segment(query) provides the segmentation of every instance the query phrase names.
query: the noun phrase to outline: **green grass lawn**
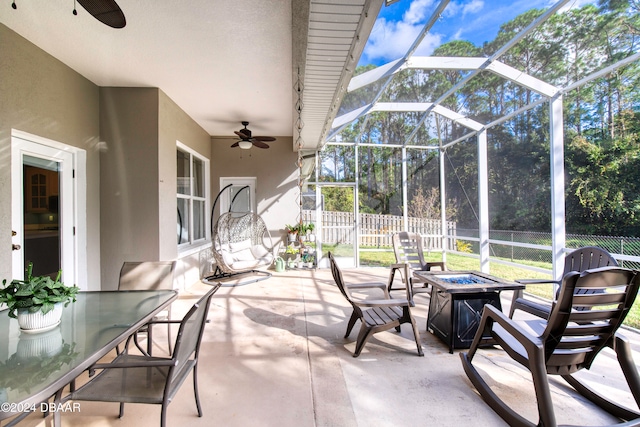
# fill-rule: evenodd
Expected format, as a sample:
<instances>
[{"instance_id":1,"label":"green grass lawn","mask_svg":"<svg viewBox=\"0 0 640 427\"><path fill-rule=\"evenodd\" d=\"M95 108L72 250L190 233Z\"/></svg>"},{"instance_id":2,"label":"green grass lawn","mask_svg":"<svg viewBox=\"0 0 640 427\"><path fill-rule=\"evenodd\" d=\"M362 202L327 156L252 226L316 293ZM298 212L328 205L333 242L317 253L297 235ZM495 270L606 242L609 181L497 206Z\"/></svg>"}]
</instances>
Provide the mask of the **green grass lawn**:
<instances>
[{"instance_id":1,"label":"green grass lawn","mask_svg":"<svg viewBox=\"0 0 640 427\"><path fill-rule=\"evenodd\" d=\"M532 278L551 279L550 275L536 272L522 268L491 262L490 267L491 275L508 280L513 280L525 278ZM360 266L379 267L386 267L395 262L395 258L392 249L385 252L377 252L360 251ZM478 259L454 254L447 254L447 268L453 271L476 270L480 268ZM543 285L531 285L527 286L526 292L550 300L553 294L553 287L550 283ZM628 326L640 329L640 300L636 300L624 323ZM353 247L349 245L339 245L323 245L323 250L332 252L337 256L353 256ZM442 261L441 253L436 253L425 254L425 261ZM528 265L551 270L551 264L540 262L529 262Z\"/></svg>"}]
</instances>

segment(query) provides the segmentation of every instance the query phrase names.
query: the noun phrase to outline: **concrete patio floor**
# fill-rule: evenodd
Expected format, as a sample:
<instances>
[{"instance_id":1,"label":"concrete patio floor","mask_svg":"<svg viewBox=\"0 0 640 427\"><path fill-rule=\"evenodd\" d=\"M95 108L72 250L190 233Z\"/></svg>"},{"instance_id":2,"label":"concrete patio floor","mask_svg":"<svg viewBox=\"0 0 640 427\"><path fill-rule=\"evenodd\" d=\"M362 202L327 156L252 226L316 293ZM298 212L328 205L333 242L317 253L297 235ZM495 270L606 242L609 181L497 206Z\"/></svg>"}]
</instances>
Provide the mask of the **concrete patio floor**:
<instances>
[{"instance_id":1,"label":"concrete patio floor","mask_svg":"<svg viewBox=\"0 0 640 427\"><path fill-rule=\"evenodd\" d=\"M410 326L404 324L400 335L393 330L376 334L365 347L359 358L352 358L359 322L349 339L343 338L351 308L334 285L329 269L276 272L271 279L243 286L220 288L213 299L202 345L199 367L199 387L204 416L197 418L191 381L187 380L168 409L168 426L417 426L494 426L507 425L481 399L465 375L458 353L450 354L446 345L425 330L429 298L427 294L416 294L413 313L418 323L425 357L418 357ZM531 420L537 420L534 394L529 374L512 361L497 347L480 351L475 360L493 383L499 384L498 393ZM80 411L62 414L62 426L99 426L142 427L159 425L160 411L159 406L126 404L124 418L117 420L118 404L80 402ZM558 422L562 424L601 425L616 423L615 419L577 395L561 381L553 379L552 390ZM612 352L603 354L587 376L610 396L635 408ZM381 268L343 270L347 282L385 281L389 270ZM180 317L208 287L200 282L183 292L173 307L173 317ZM157 355L167 344L160 326L153 330ZM634 341L634 359L640 362L640 337L635 331L624 331ZM51 425L50 418L43 420L37 413L24 420L24 425ZM503 292L503 310L507 310L511 292ZM394 296L403 297L403 291L394 291Z\"/></svg>"}]
</instances>

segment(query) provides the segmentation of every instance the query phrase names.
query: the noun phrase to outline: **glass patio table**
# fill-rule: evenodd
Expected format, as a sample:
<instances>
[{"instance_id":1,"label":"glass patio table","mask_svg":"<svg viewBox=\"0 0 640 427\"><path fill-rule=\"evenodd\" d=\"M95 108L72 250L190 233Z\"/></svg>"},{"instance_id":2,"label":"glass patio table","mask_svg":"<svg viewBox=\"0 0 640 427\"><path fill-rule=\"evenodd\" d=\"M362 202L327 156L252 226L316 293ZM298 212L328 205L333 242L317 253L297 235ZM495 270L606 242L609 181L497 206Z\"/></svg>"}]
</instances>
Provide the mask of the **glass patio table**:
<instances>
[{"instance_id":1,"label":"glass patio table","mask_svg":"<svg viewBox=\"0 0 640 427\"><path fill-rule=\"evenodd\" d=\"M0 311L0 420L41 409L47 409L50 405L42 404L113 349L177 298L177 291L163 290L159 291L122 291L82 292L77 295L77 301L64 308L61 323L52 330L38 333L21 332L17 320L9 317L6 311Z\"/></svg>"}]
</instances>

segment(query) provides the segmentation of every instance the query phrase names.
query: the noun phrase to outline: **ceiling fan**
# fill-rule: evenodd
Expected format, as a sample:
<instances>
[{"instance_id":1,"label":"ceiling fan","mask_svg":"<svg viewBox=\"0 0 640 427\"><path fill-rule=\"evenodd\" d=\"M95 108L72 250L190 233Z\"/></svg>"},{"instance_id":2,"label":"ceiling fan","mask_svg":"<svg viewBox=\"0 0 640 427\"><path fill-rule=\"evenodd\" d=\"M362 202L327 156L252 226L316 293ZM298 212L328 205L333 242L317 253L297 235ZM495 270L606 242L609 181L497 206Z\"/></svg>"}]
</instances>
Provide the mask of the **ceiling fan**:
<instances>
[{"instance_id":1,"label":"ceiling fan","mask_svg":"<svg viewBox=\"0 0 640 427\"><path fill-rule=\"evenodd\" d=\"M277 140L273 137L267 136L252 136L252 132L246 127L250 124L248 121L242 121L243 129L233 132L241 139L230 146L233 147L239 147L243 149L249 149L254 146L265 149L270 148L265 142L269 142Z\"/></svg>"},{"instance_id":2,"label":"ceiling fan","mask_svg":"<svg viewBox=\"0 0 640 427\"><path fill-rule=\"evenodd\" d=\"M74 0L74 7L73 14L77 15L75 4L76 1L91 15L101 22L113 28L123 28L126 24L126 20L124 14L118 5L115 0L78 0ZM17 6L14 0L12 3L12 8L17 10Z\"/></svg>"}]
</instances>

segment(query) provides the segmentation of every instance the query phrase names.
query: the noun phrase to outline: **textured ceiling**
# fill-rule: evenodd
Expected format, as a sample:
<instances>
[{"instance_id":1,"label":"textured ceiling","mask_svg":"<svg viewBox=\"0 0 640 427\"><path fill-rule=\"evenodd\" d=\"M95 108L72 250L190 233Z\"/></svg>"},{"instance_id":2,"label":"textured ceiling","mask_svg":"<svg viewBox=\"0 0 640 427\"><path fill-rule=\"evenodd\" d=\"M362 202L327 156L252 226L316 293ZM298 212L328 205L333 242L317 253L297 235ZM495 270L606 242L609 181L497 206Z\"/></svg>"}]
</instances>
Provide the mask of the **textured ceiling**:
<instances>
[{"instance_id":1,"label":"textured ceiling","mask_svg":"<svg viewBox=\"0 0 640 427\"><path fill-rule=\"evenodd\" d=\"M0 6L0 22L12 29L99 86L158 87L163 91L212 136L233 136L233 131L241 128L240 121L247 120L254 135L294 136L294 83L296 71L307 55L307 46L320 50L333 49L322 61L331 64L332 74L329 78L315 71L304 78L315 78L307 84L310 91L322 82L322 99L309 100L304 106L315 114L306 118L309 145L316 144L326 122L338 82L342 81L349 72L346 62L356 61L363 46L351 45L356 33L363 29L367 32L361 36L365 42L377 13L381 0L204 0L181 2L162 0L143 2L136 0L117 0L128 21L124 29L113 29L99 22L78 5L78 16L73 16L73 0L54 0L40 1L16 0L17 9L13 10L9 1ZM306 42L310 27L309 16L321 17L313 25L322 32L310 32L335 41L340 40L340 45ZM372 2L377 5L373 14L362 13ZM293 19L297 19L298 31L294 31Z\"/></svg>"}]
</instances>

